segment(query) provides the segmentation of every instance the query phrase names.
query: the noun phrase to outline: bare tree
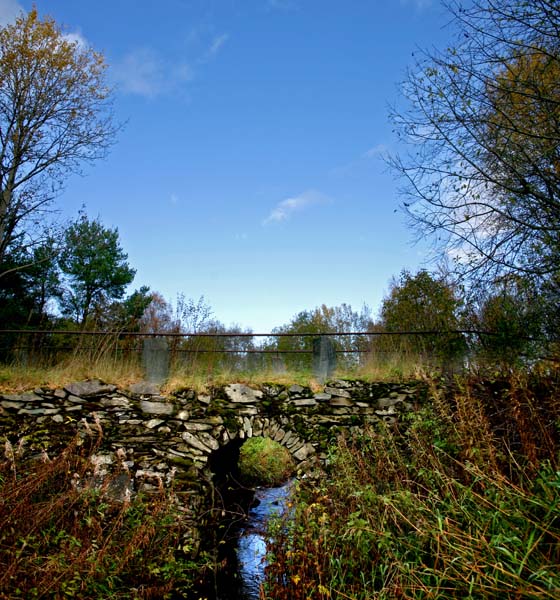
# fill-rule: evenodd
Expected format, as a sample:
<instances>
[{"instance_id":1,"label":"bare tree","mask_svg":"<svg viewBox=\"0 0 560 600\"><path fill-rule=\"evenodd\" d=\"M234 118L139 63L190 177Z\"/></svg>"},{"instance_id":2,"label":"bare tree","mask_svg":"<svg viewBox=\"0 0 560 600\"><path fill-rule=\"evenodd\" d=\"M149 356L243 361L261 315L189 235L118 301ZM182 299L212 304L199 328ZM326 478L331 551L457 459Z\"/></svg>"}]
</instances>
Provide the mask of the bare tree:
<instances>
[{"instance_id":1,"label":"bare tree","mask_svg":"<svg viewBox=\"0 0 560 600\"><path fill-rule=\"evenodd\" d=\"M404 106L394 108L391 115L400 139L408 145L405 152L390 158L390 162L403 179L404 204L413 224L421 234L434 233L440 248L456 259L459 273L493 278L500 273L511 272L542 280L555 276L559 269L560 228L560 3L556 0L472 0L468 5L458 0L451 0L445 4L452 17L453 42L446 50L421 51L403 84Z\"/></svg>"},{"instance_id":2,"label":"bare tree","mask_svg":"<svg viewBox=\"0 0 560 600\"><path fill-rule=\"evenodd\" d=\"M110 90L106 85L104 75L106 67L102 55L76 41L70 41L50 18L39 19L37 10L33 9L27 14L23 14L12 24L0 29L0 277L4 259L10 247L28 248L32 246L45 210L61 188L65 178L70 172L77 171L81 164L104 156L115 132L110 107Z\"/></svg>"}]
</instances>

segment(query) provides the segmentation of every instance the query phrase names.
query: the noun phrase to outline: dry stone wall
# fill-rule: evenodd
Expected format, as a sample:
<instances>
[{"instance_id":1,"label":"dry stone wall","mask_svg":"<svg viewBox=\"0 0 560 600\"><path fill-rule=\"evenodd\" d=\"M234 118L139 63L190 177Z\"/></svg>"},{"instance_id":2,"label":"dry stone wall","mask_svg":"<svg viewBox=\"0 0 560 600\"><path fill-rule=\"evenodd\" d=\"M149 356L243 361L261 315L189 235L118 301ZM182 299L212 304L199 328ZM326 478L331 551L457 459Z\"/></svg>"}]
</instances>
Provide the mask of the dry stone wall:
<instances>
[{"instance_id":1,"label":"dry stone wall","mask_svg":"<svg viewBox=\"0 0 560 600\"><path fill-rule=\"evenodd\" d=\"M31 392L0 395L0 434L3 444L7 443L24 455L43 459L55 453L77 435L82 437L98 433L102 437L99 449L92 459L92 470L100 480L119 466L123 475L112 489L113 493L122 498L140 491L149 492L162 485L172 484L196 523L213 480L208 461L213 453L233 441L258 436L270 437L289 449L301 472L312 471L325 458L328 445L342 431L358 432L366 424L382 420L389 424L395 423L403 411L413 410L426 394L426 388L421 382L401 383L368 383L361 381L335 380L327 383L319 393L299 385L288 386L269 384L255 388L237 383L211 389L208 393L198 393L191 389L183 389L165 397L154 384L140 383L124 389L97 381L77 382L58 389L38 388Z\"/></svg>"}]
</instances>

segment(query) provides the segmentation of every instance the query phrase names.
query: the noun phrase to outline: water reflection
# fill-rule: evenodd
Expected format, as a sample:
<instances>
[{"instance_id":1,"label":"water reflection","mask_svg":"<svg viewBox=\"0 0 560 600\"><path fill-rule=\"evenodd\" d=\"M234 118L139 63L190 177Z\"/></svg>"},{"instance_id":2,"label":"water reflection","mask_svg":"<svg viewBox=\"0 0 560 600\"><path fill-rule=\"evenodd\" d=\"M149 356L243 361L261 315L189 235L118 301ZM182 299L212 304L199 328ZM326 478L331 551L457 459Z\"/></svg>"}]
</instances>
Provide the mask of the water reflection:
<instances>
[{"instance_id":1,"label":"water reflection","mask_svg":"<svg viewBox=\"0 0 560 600\"><path fill-rule=\"evenodd\" d=\"M237 552L239 568L239 575L242 581L241 600L259 600L260 587L264 580L264 574L266 551L266 529L269 518L284 511L291 490L292 482L290 481L282 486L273 488L258 488L255 493L255 499L258 503L250 510L246 525L240 532L237 547Z\"/></svg>"}]
</instances>

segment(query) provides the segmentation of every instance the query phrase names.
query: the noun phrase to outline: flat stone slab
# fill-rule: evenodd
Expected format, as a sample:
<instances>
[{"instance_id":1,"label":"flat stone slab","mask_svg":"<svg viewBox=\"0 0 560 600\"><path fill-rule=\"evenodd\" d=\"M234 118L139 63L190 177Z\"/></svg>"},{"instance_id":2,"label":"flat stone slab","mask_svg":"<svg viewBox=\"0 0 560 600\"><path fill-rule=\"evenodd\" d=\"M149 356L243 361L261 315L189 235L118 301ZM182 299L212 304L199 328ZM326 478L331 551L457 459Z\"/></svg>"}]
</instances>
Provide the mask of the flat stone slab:
<instances>
[{"instance_id":1,"label":"flat stone slab","mask_svg":"<svg viewBox=\"0 0 560 600\"><path fill-rule=\"evenodd\" d=\"M138 395L155 396L160 394L160 387L158 384L149 382L139 382L129 386L129 391L133 394Z\"/></svg>"},{"instance_id":2,"label":"flat stone slab","mask_svg":"<svg viewBox=\"0 0 560 600\"><path fill-rule=\"evenodd\" d=\"M140 400L140 406L141 410L145 413L152 414L158 414L169 415L173 414L174 410L174 405L170 403L164 402L156 402L145 400Z\"/></svg>"},{"instance_id":3,"label":"flat stone slab","mask_svg":"<svg viewBox=\"0 0 560 600\"><path fill-rule=\"evenodd\" d=\"M244 384L232 384L225 387L224 390L230 401L234 403L243 403L252 404L257 402L263 397L263 392L259 390L255 390Z\"/></svg>"},{"instance_id":4,"label":"flat stone slab","mask_svg":"<svg viewBox=\"0 0 560 600\"><path fill-rule=\"evenodd\" d=\"M63 388L72 395L80 397L86 397L99 396L115 392L117 387L114 385L105 384L97 380L93 380L89 381L71 383Z\"/></svg>"},{"instance_id":5,"label":"flat stone slab","mask_svg":"<svg viewBox=\"0 0 560 600\"><path fill-rule=\"evenodd\" d=\"M347 398L343 397L332 397L329 402L330 406L335 407L350 407L354 405L352 401Z\"/></svg>"},{"instance_id":6,"label":"flat stone slab","mask_svg":"<svg viewBox=\"0 0 560 600\"><path fill-rule=\"evenodd\" d=\"M8 401L17 402L21 403L42 401L44 400L41 396L36 394L33 392L27 392L20 394L2 394L2 398Z\"/></svg>"}]
</instances>

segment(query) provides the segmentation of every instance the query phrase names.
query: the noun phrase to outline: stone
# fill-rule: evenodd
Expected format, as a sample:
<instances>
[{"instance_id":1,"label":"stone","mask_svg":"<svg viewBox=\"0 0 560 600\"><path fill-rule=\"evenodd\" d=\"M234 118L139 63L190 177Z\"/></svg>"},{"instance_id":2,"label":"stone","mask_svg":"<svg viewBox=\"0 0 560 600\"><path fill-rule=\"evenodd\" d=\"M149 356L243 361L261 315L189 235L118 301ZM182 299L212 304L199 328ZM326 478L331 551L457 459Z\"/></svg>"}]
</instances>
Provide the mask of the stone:
<instances>
[{"instance_id":1,"label":"stone","mask_svg":"<svg viewBox=\"0 0 560 600\"><path fill-rule=\"evenodd\" d=\"M62 423L64 420L63 416L59 414L58 414L51 417L53 421L58 423Z\"/></svg>"},{"instance_id":2,"label":"stone","mask_svg":"<svg viewBox=\"0 0 560 600\"><path fill-rule=\"evenodd\" d=\"M209 395L199 395L197 398L199 402L203 404L208 405L211 403L212 399L213 398Z\"/></svg>"},{"instance_id":3,"label":"stone","mask_svg":"<svg viewBox=\"0 0 560 600\"><path fill-rule=\"evenodd\" d=\"M345 397L333 397L329 402L330 406L337 407L350 407L354 405L352 401Z\"/></svg>"},{"instance_id":4,"label":"stone","mask_svg":"<svg viewBox=\"0 0 560 600\"><path fill-rule=\"evenodd\" d=\"M43 401L43 397L32 392L20 394L2 394L2 398L7 401L23 403Z\"/></svg>"},{"instance_id":5,"label":"stone","mask_svg":"<svg viewBox=\"0 0 560 600\"><path fill-rule=\"evenodd\" d=\"M330 400L332 396L331 395L330 393L318 393L314 395L315 400L321 402Z\"/></svg>"},{"instance_id":6,"label":"stone","mask_svg":"<svg viewBox=\"0 0 560 600\"><path fill-rule=\"evenodd\" d=\"M253 404L259 402L263 395L263 392L259 390L255 390L244 384L232 384L225 387L224 390L230 401L236 403Z\"/></svg>"},{"instance_id":7,"label":"stone","mask_svg":"<svg viewBox=\"0 0 560 600\"><path fill-rule=\"evenodd\" d=\"M180 410L175 416L176 419L183 421L187 421L190 417L190 412L186 410Z\"/></svg>"},{"instance_id":8,"label":"stone","mask_svg":"<svg viewBox=\"0 0 560 600\"><path fill-rule=\"evenodd\" d=\"M290 394L298 394L303 392L304 390L305 389L301 386L296 384L297 385L294 385L290 386L289 391Z\"/></svg>"},{"instance_id":9,"label":"stone","mask_svg":"<svg viewBox=\"0 0 560 600\"><path fill-rule=\"evenodd\" d=\"M290 404L294 406L299 407L315 406L317 405L317 401L313 398L303 398L299 399L295 399L290 401Z\"/></svg>"},{"instance_id":10,"label":"stone","mask_svg":"<svg viewBox=\"0 0 560 600\"><path fill-rule=\"evenodd\" d=\"M54 397L61 399L65 399L67 395L67 394L63 389L59 388L56 388L53 393Z\"/></svg>"},{"instance_id":11,"label":"stone","mask_svg":"<svg viewBox=\"0 0 560 600\"><path fill-rule=\"evenodd\" d=\"M120 396L116 397L102 398L99 400L101 406L106 407L120 407L127 408L131 405L129 401L126 397Z\"/></svg>"},{"instance_id":12,"label":"stone","mask_svg":"<svg viewBox=\"0 0 560 600\"><path fill-rule=\"evenodd\" d=\"M293 453L294 458L300 462L308 459L311 455L315 453L315 449L310 443L306 443L300 449Z\"/></svg>"},{"instance_id":13,"label":"stone","mask_svg":"<svg viewBox=\"0 0 560 600\"><path fill-rule=\"evenodd\" d=\"M398 395L396 397L382 398L378 399L377 402L379 409L386 409L390 407L392 407L396 404L400 402Z\"/></svg>"},{"instance_id":14,"label":"stone","mask_svg":"<svg viewBox=\"0 0 560 600\"><path fill-rule=\"evenodd\" d=\"M168 344L166 339L161 337L154 337L143 339L142 363L146 374L147 381L156 385L161 384L166 380L169 374L169 368L170 360Z\"/></svg>"},{"instance_id":15,"label":"stone","mask_svg":"<svg viewBox=\"0 0 560 600\"><path fill-rule=\"evenodd\" d=\"M160 384L153 382L141 382L130 385L128 389L133 394L143 396L154 396L160 394Z\"/></svg>"},{"instance_id":16,"label":"stone","mask_svg":"<svg viewBox=\"0 0 560 600\"><path fill-rule=\"evenodd\" d=\"M173 414L174 410L174 405L170 403L164 402L157 402L145 400L140 400L140 406L141 410L145 413L152 414L164 414L169 415Z\"/></svg>"},{"instance_id":17,"label":"stone","mask_svg":"<svg viewBox=\"0 0 560 600\"><path fill-rule=\"evenodd\" d=\"M211 453L212 449L199 440L199 438L188 432L183 432L180 437L188 444L194 448L206 453Z\"/></svg>"},{"instance_id":18,"label":"stone","mask_svg":"<svg viewBox=\"0 0 560 600\"><path fill-rule=\"evenodd\" d=\"M206 432L200 432L198 435L199 440L212 450L218 450L220 446L219 442L211 435Z\"/></svg>"},{"instance_id":19,"label":"stone","mask_svg":"<svg viewBox=\"0 0 560 600\"><path fill-rule=\"evenodd\" d=\"M149 429L153 429L157 427L159 425L165 422L164 420L156 418L152 419L151 419L145 423L145 427Z\"/></svg>"},{"instance_id":20,"label":"stone","mask_svg":"<svg viewBox=\"0 0 560 600\"><path fill-rule=\"evenodd\" d=\"M101 396L105 394L110 394L116 391L116 386L105 384L98 380L89 380L91 381L76 382L63 387L69 394L83 398Z\"/></svg>"},{"instance_id":21,"label":"stone","mask_svg":"<svg viewBox=\"0 0 560 600\"><path fill-rule=\"evenodd\" d=\"M205 423L193 422L183 423L184 430L185 429L189 431L208 431L212 429L213 428L211 424Z\"/></svg>"},{"instance_id":22,"label":"stone","mask_svg":"<svg viewBox=\"0 0 560 600\"><path fill-rule=\"evenodd\" d=\"M17 401L3 400L4 401L0 401L0 406L2 406L2 408L9 409L18 409L22 408L22 403Z\"/></svg>"},{"instance_id":23,"label":"stone","mask_svg":"<svg viewBox=\"0 0 560 600\"><path fill-rule=\"evenodd\" d=\"M325 387L325 393L329 393L332 396L342 397L347 398L351 398L351 395L349 391L343 389L330 387Z\"/></svg>"}]
</instances>

